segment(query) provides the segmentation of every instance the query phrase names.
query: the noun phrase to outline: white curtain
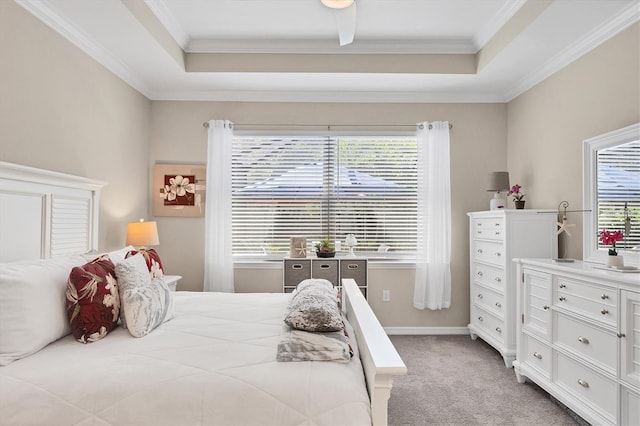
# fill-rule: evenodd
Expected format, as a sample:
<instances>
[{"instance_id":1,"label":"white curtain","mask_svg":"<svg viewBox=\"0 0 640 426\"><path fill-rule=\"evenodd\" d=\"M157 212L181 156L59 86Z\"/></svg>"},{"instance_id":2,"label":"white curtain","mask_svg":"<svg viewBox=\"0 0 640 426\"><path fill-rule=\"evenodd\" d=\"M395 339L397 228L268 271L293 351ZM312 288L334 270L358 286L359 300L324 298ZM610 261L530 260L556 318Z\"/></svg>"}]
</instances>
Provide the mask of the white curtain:
<instances>
[{"instance_id":1,"label":"white curtain","mask_svg":"<svg viewBox=\"0 0 640 426\"><path fill-rule=\"evenodd\" d=\"M232 246L231 166L232 168L232 161L233 122L224 120L211 120L209 124L208 137L208 149L206 173L205 246L204 291L234 292L234 278Z\"/></svg>"},{"instance_id":2,"label":"white curtain","mask_svg":"<svg viewBox=\"0 0 640 426\"><path fill-rule=\"evenodd\" d=\"M418 145L418 216L416 274L414 296L414 306L418 309L429 309L433 310L449 308L451 303L451 273L450 268L451 246L451 207L450 184L450 147L449 122L418 123L417 137Z\"/></svg>"}]
</instances>

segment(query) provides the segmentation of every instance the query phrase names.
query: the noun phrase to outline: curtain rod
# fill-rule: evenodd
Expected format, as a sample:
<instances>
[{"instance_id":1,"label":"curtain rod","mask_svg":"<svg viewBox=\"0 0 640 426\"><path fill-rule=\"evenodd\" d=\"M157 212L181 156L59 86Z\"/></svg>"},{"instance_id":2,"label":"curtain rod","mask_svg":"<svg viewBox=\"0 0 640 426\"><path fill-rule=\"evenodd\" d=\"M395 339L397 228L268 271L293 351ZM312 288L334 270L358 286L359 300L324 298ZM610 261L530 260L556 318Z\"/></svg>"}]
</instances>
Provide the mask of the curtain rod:
<instances>
[{"instance_id":1,"label":"curtain rod","mask_svg":"<svg viewBox=\"0 0 640 426\"><path fill-rule=\"evenodd\" d=\"M315 124L255 124L235 123L233 124L238 126L267 127L284 127L288 126L297 127L329 127L327 128L336 127L413 127L417 124L410 124L404 125L392 124L386 125L378 124L374 125L360 124L341 124L337 125ZM209 122L204 122L202 127L209 128ZM449 129L453 129L453 125L449 124ZM432 125L429 123L429 129L432 129ZM422 123L420 126L422 129Z\"/></svg>"}]
</instances>

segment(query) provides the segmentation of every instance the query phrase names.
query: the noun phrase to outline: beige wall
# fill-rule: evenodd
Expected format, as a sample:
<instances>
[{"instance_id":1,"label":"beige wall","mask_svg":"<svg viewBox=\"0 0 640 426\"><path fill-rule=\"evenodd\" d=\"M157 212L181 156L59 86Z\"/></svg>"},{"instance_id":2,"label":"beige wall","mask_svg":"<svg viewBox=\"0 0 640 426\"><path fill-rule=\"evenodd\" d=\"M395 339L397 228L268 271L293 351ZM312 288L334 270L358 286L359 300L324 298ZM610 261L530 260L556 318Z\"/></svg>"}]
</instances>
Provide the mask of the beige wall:
<instances>
[{"instance_id":1,"label":"beige wall","mask_svg":"<svg viewBox=\"0 0 640 426\"><path fill-rule=\"evenodd\" d=\"M228 119L238 124L246 123L275 124L287 123L291 125L308 124L409 124L421 121L448 120L454 125L451 135L452 216L452 281L452 309L437 312L416 310L412 306L414 270L408 269L374 269L370 270L371 304L385 326L425 327L467 326L469 313L468 230L466 212L487 209L490 196L485 190L486 180L489 171L506 169L506 104L367 104L187 102L153 101L152 105L150 166L155 162L206 162L207 131L201 124L211 119ZM161 241L173 241L158 248L167 270L184 276L178 287L183 290L201 290L203 277L203 246L204 220L191 218L171 218L157 217ZM236 291L279 290L282 280L282 271L270 269L236 269ZM381 304L382 289L390 289L392 302Z\"/></svg>"},{"instance_id":2,"label":"beige wall","mask_svg":"<svg viewBox=\"0 0 640 426\"><path fill-rule=\"evenodd\" d=\"M511 182L521 184L526 192L527 208L556 208L562 200L569 201L569 209L582 210L582 140L640 121L640 57L640 25L636 24L547 79L508 104L508 166ZM577 224L571 237L562 237L561 249L566 248L566 257L582 259L582 213L568 213L569 222Z\"/></svg>"},{"instance_id":3,"label":"beige wall","mask_svg":"<svg viewBox=\"0 0 640 426\"><path fill-rule=\"evenodd\" d=\"M148 211L147 203L150 101L12 1L0 1L0 49L2 60L0 69L0 160L108 181L108 185L103 192L100 216L99 247L105 251L124 245L127 221L146 216Z\"/></svg>"}]
</instances>

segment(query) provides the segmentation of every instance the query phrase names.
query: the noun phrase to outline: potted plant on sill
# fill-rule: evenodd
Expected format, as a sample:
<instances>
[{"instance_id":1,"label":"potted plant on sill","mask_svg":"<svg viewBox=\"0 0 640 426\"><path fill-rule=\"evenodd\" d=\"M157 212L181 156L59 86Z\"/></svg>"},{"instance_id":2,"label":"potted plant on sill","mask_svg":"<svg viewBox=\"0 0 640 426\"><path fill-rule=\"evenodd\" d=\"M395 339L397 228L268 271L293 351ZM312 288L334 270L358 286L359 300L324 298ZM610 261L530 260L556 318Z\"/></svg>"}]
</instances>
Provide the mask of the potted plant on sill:
<instances>
[{"instance_id":1,"label":"potted plant on sill","mask_svg":"<svg viewBox=\"0 0 640 426\"><path fill-rule=\"evenodd\" d=\"M515 204L515 208L518 209L524 209L525 204L525 200L523 200L525 194L521 192L520 191L522 187L518 184L515 184L510 190L507 195L513 195L513 200Z\"/></svg>"},{"instance_id":2,"label":"potted plant on sill","mask_svg":"<svg viewBox=\"0 0 640 426\"><path fill-rule=\"evenodd\" d=\"M316 254L318 258L333 258L335 255L335 247L331 245L329 238L325 238L315 245L316 250Z\"/></svg>"},{"instance_id":3,"label":"potted plant on sill","mask_svg":"<svg viewBox=\"0 0 640 426\"><path fill-rule=\"evenodd\" d=\"M621 231L613 231L613 232L606 230L601 231L599 238L600 242L606 245L611 245L612 247L608 249L608 255L606 265L608 267L621 267L624 265L624 261L623 256L618 256L616 248L616 242L623 239L623 235Z\"/></svg>"}]
</instances>

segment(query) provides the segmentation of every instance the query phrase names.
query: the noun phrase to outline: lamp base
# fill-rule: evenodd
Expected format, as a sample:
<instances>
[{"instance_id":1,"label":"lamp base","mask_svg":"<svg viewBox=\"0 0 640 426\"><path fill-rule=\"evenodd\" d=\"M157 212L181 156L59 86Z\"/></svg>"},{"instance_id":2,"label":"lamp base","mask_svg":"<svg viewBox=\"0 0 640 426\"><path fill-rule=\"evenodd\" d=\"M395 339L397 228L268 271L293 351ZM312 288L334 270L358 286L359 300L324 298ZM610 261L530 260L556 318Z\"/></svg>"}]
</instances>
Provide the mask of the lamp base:
<instances>
[{"instance_id":1,"label":"lamp base","mask_svg":"<svg viewBox=\"0 0 640 426\"><path fill-rule=\"evenodd\" d=\"M506 197L503 196L501 192L496 192L493 197L490 201L490 210L506 209L507 200Z\"/></svg>"}]
</instances>

